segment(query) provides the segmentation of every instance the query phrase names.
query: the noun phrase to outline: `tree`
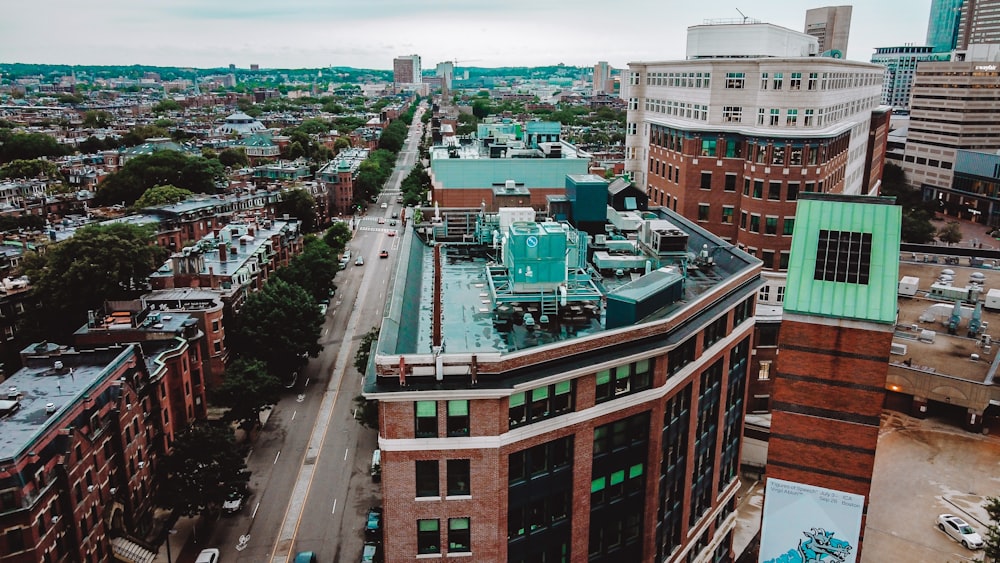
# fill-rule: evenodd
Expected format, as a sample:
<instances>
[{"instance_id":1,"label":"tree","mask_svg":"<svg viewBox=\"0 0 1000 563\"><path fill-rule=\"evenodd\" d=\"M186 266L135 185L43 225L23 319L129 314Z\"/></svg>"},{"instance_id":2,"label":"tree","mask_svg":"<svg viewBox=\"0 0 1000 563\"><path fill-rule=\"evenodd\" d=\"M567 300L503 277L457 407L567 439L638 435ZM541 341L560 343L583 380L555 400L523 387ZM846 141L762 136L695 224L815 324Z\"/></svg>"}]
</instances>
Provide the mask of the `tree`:
<instances>
[{"instance_id":1,"label":"tree","mask_svg":"<svg viewBox=\"0 0 1000 563\"><path fill-rule=\"evenodd\" d=\"M84 115L83 124L84 127L93 128L103 128L108 126L112 120L112 115L106 111L100 110L87 110Z\"/></svg>"},{"instance_id":2,"label":"tree","mask_svg":"<svg viewBox=\"0 0 1000 563\"><path fill-rule=\"evenodd\" d=\"M481 120L489 115L492 110L488 99L476 99L472 104L472 112L475 117Z\"/></svg>"},{"instance_id":3,"label":"tree","mask_svg":"<svg viewBox=\"0 0 1000 563\"><path fill-rule=\"evenodd\" d=\"M897 205L902 207L901 239L906 242L921 244L933 241L935 234L935 229L931 221L934 211L930 206L929 202L923 202L921 191L908 185L904 171L898 166L893 163L888 163L883 167L881 195L894 197Z\"/></svg>"},{"instance_id":4,"label":"tree","mask_svg":"<svg viewBox=\"0 0 1000 563\"><path fill-rule=\"evenodd\" d=\"M987 530L984 539L984 552L985 560L995 562L1000 560L1000 498L996 497L987 497L984 507L989 518L990 523L987 526Z\"/></svg>"},{"instance_id":5,"label":"tree","mask_svg":"<svg viewBox=\"0 0 1000 563\"><path fill-rule=\"evenodd\" d=\"M26 254L24 264L24 271L32 281L32 290L44 304L40 315L35 315L46 329L54 333L50 338L64 338L80 327L87 319L87 311L98 308L107 300L135 298L140 292L148 290L147 277L167 259L169 250L153 244L153 227L128 224L89 225L77 230L73 237L49 246L45 254Z\"/></svg>"},{"instance_id":6,"label":"tree","mask_svg":"<svg viewBox=\"0 0 1000 563\"><path fill-rule=\"evenodd\" d=\"M62 177L54 163L43 159L25 160L19 159L0 166L0 178L35 178L42 176L51 179L61 179Z\"/></svg>"},{"instance_id":7,"label":"tree","mask_svg":"<svg viewBox=\"0 0 1000 563\"><path fill-rule=\"evenodd\" d=\"M170 98L166 98L155 104L152 108L153 113L159 114L166 113L173 111L182 111L182 106L178 102Z\"/></svg>"},{"instance_id":8,"label":"tree","mask_svg":"<svg viewBox=\"0 0 1000 563\"><path fill-rule=\"evenodd\" d=\"M339 269L336 253L322 240L311 235L306 240L303 252L291 260L288 265L278 269L275 274L278 278L302 288L313 298L315 303L322 303L328 301L333 284L333 278Z\"/></svg>"},{"instance_id":9,"label":"tree","mask_svg":"<svg viewBox=\"0 0 1000 563\"><path fill-rule=\"evenodd\" d=\"M214 398L217 403L230 408L223 417L226 421L239 423L240 428L248 432L258 429L260 422L260 413L278 403L283 386L280 379L269 373L264 363L253 359L240 358L230 363L226 368L222 385L216 390Z\"/></svg>"},{"instance_id":10,"label":"tree","mask_svg":"<svg viewBox=\"0 0 1000 563\"><path fill-rule=\"evenodd\" d=\"M38 133L13 133L0 144L0 164L18 160L31 160L43 157L58 157L68 154L68 149L59 143L51 136Z\"/></svg>"},{"instance_id":11,"label":"tree","mask_svg":"<svg viewBox=\"0 0 1000 563\"><path fill-rule=\"evenodd\" d=\"M379 337L379 327L372 327L362 338L357 352L355 357L354 366L361 375L366 373L370 357L372 347Z\"/></svg>"},{"instance_id":12,"label":"tree","mask_svg":"<svg viewBox=\"0 0 1000 563\"><path fill-rule=\"evenodd\" d=\"M130 160L118 171L110 175L102 182L95 199L99 204L106 205L123 202L130 206L150 188L157 186L170 185L196 193L216 193L215 181L223 176L224 172L221 164L216 160L198 156L190 157L177 151L163 150L151 154L138 156Z\"/></svg>"},{"instance_id":13,"label":"tree","mask_svg":"<svg viewBox=\"0 0 1000 563\"><path fill-rule=\"evenodd\" d=\"M345 222L337 222L330 227L323 236L323 240L330 249L337 255L342 252L351 238L352 233L349 225Z\"/></svg>"},{"instance_id":14,"label":"tree","mask_svg":"<svg viewBox=\"0 0 1000 563\"><path fill-rule=\"evenodd\" d=\"M190 191L170 185L158 186L149 189L135 202L134 206L138 208L145 208L173 204L181 201L194 194Z\"/></svg>"},{"instance_id":15,"label":"tree","mask_svg":"<svg viewBox=\"0 0 1000 563\"><path fill-rule=\"evenodd\" d=\"M134 128L122 137L122 144L129 147L144 144L148 138L154 138L169 137L169 131L163 128L152 125L141 125Z\"/></svg>"},{"instance_id":16,"label":"tree","mask_svg":"<svg viewBox=\"0 0 1000 563\"><path fill-rule=\"evenodd\" d=\"M322 317L313 298L299 286L275 278L268 281L261 291L250 295L235 321L235 325L231 335L234 351L241 357L258 359L266 364L270 372L284 379L290 379L291 375L305 364L306 356L317 356L320 350L318 343L322 321Z\"/></svg>"},{"instance_id":17,"label":"tree","mask_svg":"<svg viewBox=\"0 0 1000 563\"><path fill-rule=\"evenodd\" d=\"M286 155L288 159L293 160L297 159L301 157L305 156L305 151L303 145L297 141L292 141L288 146Z\"/></svg>"},{"instance_id":18,"label":"tree","mask_svg":"<svg viewBox=\"0 0 1000 563\"><path fill-rule=\"evenodd\" d=\"M311 233L315 228L315 200L309 192L303 189L293 189L284 192L281 201L277 203L275 210L277 215L287 214L298 219L301 223L303 233Z\"/></svg>"},{"instance_id":19,"label":"tree","mask_svg":"<svg viewBox=\"0 0 1000 563\"><path fill-rule=\"evenodd\" d=\"M94 154L104 150L107 148L113 148L114 145L110 138L107 143L103 141L95 136L91 136L78 144L78 150L83 154Z\"/></svg>"},{"instance_id":20,"label":"tree","mask_svg":"<svg viewBox=\"0 0 1000 563\"><path fill-rule=\"evenodd\" d=\"M249 160L246 154L245 150L236 148L225 148L218 156L218 160L222 165L227 167L246 166L249 164Z\"/></svg>"},{"instance_id":21,"label":"tree","mask_svg":"<svg viewBox=\"0 0 1000 563\"><path fill-rule=\"evenodd\" d=\"M939 230L937 236L939 240L948 244L956 244L960 242L963 237L960 225L955 221L949 221L946 225Z\"/></svg>"},{"instance_id":22,"label":"tree","mask_svg":"<svg viewBox=\"0 0 1000 563\"><path fill-rule=\"evenodd\" d=\"M171 453L163 458L158 468L158 480L160 484L155 501L158 506L169 509L184 516L192 516L204 513L222 505L231 490L246 487L250 477L245 461L246 449L236 444L232 431L226 426L201 423L192 426L176 434Z\"/></svg>"},{"instance_id":23,"label":"tree","mask_svg":"<svg viewBox=\"0 0 1000 563\"><path fill-rule=\"evenodd\" d=\"M362 426L367 428L378 429L378 400L368 400L362 395L358 395L354 398L355 410L355 418Z\"/></svg>"}]
</instances>

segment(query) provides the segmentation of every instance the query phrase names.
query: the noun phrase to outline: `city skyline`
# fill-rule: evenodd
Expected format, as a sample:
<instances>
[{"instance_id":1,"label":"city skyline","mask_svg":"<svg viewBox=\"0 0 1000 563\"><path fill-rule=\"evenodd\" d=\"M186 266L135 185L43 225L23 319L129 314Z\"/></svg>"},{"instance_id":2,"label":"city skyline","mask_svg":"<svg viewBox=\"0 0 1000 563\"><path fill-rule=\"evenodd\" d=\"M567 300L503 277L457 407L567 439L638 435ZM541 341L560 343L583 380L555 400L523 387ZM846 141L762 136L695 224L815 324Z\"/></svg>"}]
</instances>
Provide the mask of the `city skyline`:
<instances>
[{"instance_id":1,"label":"city skyline","mask_svg":"<svg viewBox=\"0 0 1000 563\"><path fill-rule=\"evenodd\" d=\"M317 0L291 0L277 5L260 1L204 3L191 0L180 0L164 5L107 0L85 5L42 0L7 10L0 26L6 44L0 50L0 63L91 65L140 65L212 68L258 64L262 68L316 68L342 66L388 70L397 56L419 53L428 69L438 62L457 59L458 65L483 67L569 65L589 67L601 59L620 69L629 62L684 59L687 28L710 19L742 19L741 12L749 18L803 32L806 9L836 4L819 2L804 5L793 0L766 0L750 6L728 1L711 7L677 5L644 0L628 3L629 14L618 24L599 17L610 5L590 0L575 4L572 11L560 4L546 5L515 0L499 5L460 2L456 0L430 0L416 4L400 0L376 0L346 7ZM924 42L931 0L887 0L854 6L847 58L868 62L875 48ZM39 23L45 26L44 40L39 32Z\"/></svg>"}]
</instances>

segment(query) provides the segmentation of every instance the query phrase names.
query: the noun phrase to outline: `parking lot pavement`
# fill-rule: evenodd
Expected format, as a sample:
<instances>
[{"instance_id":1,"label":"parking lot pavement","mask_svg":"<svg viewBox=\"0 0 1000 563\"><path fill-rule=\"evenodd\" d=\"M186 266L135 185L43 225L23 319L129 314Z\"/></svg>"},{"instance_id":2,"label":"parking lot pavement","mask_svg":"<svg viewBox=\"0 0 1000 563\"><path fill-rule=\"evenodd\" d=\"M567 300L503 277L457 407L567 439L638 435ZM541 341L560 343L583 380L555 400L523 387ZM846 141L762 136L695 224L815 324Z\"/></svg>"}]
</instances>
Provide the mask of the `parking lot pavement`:
<instances>
[{"instance_id":1,"label":"parking lot pavement","mask_svg":"<svg viewBox=\"0 0 1000 563\"><path fill-rule=\"evenodd\" d=\"M884 414L876 456L872 489L861 559L862 563L880 563L896 561L936 563L973 561L983 554L979 551L968 551L936 528L936 517L943 513L956 514L968 521L981 534L985 533L987 519L981 505L986 497L1000 494L996 476L1000 467L1000 438L965 432L951 421L931 419L921 420L887 410Z\"/></svg>"}]
</instances>

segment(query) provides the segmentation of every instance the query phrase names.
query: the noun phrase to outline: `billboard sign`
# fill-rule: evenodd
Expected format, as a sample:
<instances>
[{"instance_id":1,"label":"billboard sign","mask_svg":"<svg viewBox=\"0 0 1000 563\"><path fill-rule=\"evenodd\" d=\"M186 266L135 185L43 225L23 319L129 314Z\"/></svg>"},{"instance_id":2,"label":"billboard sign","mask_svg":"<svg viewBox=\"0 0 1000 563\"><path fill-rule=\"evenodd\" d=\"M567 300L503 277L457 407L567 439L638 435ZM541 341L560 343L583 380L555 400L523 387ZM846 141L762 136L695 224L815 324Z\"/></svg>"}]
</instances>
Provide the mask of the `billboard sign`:
<instances>
[{"instance_id":1,"label":"billboard sign","mask_svg":"<svg viewBox=\"0 0 1000 563\"><path fill-rule=\"evenodd\" d=\"M865 496L773 478L768 478L765 491L759 559L759 563L855 563Z\"/></svg>"}]
</instances>

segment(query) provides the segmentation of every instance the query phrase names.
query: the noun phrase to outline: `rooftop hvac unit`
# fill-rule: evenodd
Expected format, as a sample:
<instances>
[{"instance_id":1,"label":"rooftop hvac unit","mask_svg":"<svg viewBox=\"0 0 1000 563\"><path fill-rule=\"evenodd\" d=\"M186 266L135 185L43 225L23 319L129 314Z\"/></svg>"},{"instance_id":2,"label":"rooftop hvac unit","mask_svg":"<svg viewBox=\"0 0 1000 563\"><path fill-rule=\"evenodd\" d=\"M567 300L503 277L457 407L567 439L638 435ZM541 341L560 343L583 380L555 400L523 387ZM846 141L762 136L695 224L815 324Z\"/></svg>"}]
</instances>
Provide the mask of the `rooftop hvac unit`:
<instances>
[{"instance_id":1,"label":"rooftop hvac unit","mask_svg":"<svg viewBox=\"0 0 1000 563\"><path fill-rule=\"evenodd\" d=\"M908 347L904 344L892 342L891 346L890 353L894 355L906 355Z\"/></svg>"}]
</instances>

